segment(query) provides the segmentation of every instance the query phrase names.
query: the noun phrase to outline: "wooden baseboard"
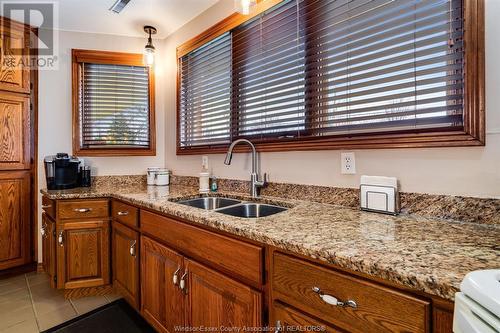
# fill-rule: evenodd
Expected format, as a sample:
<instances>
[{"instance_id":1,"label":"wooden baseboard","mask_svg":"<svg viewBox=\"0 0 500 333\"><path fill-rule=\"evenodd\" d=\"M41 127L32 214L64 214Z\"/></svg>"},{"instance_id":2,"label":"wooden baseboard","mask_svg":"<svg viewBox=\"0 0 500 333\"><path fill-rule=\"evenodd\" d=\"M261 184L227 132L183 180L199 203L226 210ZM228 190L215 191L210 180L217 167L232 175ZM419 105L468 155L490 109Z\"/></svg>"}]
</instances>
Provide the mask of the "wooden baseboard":
<instances>
[{"instance_id":1,"label":"wooden baseboard","mask_svg":"<svg viewBox=\"0 0 500 333\"><path fill-rule=\"evenodd\" d=\"M72 289L65 289L64 292L64 297L67 299L76 299L89 296L101 296L113 293L113 289L112 285L104 285L106 286L92 287Z\"/></svg>"},{"instance_id":2,"label":"wooden baseboard","mask_svg":"<svg viewBox=\"0 0 500 333\"><path fill-rule=\"evenodd\" d=\"M43 263L38 263L37 266L37 270L36 268L37 273L44 273L45 271L43 265Z\"/></svg>"},{"instance_id":3,"label":"wooden baseboard","mask_svg":"<svg viewBox=\"0 0 500 333\"><path fill-rule=\"evenodd\" d=\"M37 269L37 262L33 262L28 264L16 267L3 270L0 270L0 279L11 277L17 275L23 274L36 271Z\"/></svg>"}]
</instances>

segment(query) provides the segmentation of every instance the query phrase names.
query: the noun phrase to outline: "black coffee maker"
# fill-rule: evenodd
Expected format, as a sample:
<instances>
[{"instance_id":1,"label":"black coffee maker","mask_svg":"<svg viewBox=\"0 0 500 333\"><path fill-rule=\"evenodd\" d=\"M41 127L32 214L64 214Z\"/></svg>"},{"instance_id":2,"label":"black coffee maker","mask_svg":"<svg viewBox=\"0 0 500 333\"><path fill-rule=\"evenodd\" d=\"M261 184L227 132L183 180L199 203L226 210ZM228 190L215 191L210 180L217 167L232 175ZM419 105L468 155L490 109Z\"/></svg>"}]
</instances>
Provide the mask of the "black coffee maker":
<instances>
[{"instance_id":1,"label":"black coffee maker","mask_svg":"<svg viewBox=\"0 0 500 333\"><path fill-rule=\"evenodd\" d=\"M57 153L57 155L46 156L44 160L47 186L47 189L52 190L70 189L82 186L90 186L90 168L86 167L80 168L81 160L75 157L72 157L65 153Z\"/></svg>"}]
</instances>

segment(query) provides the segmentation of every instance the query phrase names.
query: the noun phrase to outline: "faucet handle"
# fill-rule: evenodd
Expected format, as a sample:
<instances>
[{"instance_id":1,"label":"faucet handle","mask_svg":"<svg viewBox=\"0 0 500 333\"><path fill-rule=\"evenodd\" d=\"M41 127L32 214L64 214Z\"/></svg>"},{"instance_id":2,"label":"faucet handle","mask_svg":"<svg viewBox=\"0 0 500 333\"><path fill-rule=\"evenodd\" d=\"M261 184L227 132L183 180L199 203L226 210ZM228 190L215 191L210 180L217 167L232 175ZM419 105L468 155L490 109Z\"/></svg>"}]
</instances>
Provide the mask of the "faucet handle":
<instances>
[{"instance_id":1,"label":"faucet handle","mask_svg":"<svg viewBox=\"0 0 500 333\"><path fill-rule=\"evenodd\" d=\"M257 176L257 182L256 180L255 185L259 187L263 187L267 185L267 173L264 173L263 176L263 180L259 180Z\"/></svg>"}]
</instances>

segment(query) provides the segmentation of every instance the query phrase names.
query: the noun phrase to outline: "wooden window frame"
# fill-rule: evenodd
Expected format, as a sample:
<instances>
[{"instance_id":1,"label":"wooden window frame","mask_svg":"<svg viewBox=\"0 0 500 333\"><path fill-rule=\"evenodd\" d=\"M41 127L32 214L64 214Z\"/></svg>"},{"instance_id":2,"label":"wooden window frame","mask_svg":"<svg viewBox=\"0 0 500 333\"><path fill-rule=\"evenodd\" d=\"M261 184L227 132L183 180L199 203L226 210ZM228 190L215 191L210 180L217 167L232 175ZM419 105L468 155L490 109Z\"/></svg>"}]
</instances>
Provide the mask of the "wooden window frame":
<instances>
[{"instance_id":1,"label":"wooden window frame","mask_svg":"<svg viewBox=\"0 0 500 333\"><path fill-rule=\"evenodd\" d=\"M351 149L423 148L440 147L485 146L485 53L484 22L485 0L463 0L465 60L464 69L465 73L464 94L464 130L456 131L432 131L416 133L406 132L391 134L362 134L324 138L320 137L311 137L296 139L285 139L267 140L261 142L254 140L258 151L267 152ZM251 14L247 16L235 13L183 44L177 48L178 67L177 76L177 103L176 107L177 133L176 151L178 155L189 155L226 152L228 144L198 147L181 148L179 140L180 128L180 73L179 66L181 57L213 39L249 20L284 0L268 0L257 4ZM240 151L248 151L247 147L236 147Z\"/></svg>"},{"instance_id":2,"label":"wooden window frame","mask_svg":"<svg viewBox=\"0 0 500 333\"><path fill-rule=\"evenodd\" d=\"M111 156L156 156L156 136L155 113L155 85L154 72L153 68L149 67L149 148L82 148L80 133L79 84L80 67L82 63L108 64L132 66L145 66L143 60L143 55L139 54L91 50L72 49L72 91L73 143L73 155L78 156L98 156L102 157Z\"/></svg>"}]
</instances>

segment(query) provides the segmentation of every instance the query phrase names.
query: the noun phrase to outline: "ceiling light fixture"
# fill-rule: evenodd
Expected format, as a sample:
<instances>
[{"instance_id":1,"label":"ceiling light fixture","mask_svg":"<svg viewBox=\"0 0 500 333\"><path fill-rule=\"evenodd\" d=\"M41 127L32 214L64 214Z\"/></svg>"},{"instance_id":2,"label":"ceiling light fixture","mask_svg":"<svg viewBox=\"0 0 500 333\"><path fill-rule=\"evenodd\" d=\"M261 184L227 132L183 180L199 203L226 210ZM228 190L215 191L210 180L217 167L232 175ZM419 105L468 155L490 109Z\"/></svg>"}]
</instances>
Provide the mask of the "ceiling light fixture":
<instances>
[{"instance_id":1,"label":"ceiling light fixture","mask_svg":"<svg viewBox=\"0 0 500 333\"><path fill-rule=\"evenodd\" d=\"M237 12L244 15L249 15L252 8L252 7L256 5L257 1L258 0L234 0L234 5Z\"/></svg>"},{"instance_id":2,"label":"ceiling light fixture","mask_svg":"<svg viewBox=\"0 0 500 333\"><path fill-rule=\"evenodd\" d=\"M146 46L145 44L144 53L144 63L148 66L152 66L154 63L154 59L155 47L153 46L152 39L151 35L157 33L157 29L151 26L144 26L144 30L148 35L148 40Z\"/></svg>"}]
</instances>

